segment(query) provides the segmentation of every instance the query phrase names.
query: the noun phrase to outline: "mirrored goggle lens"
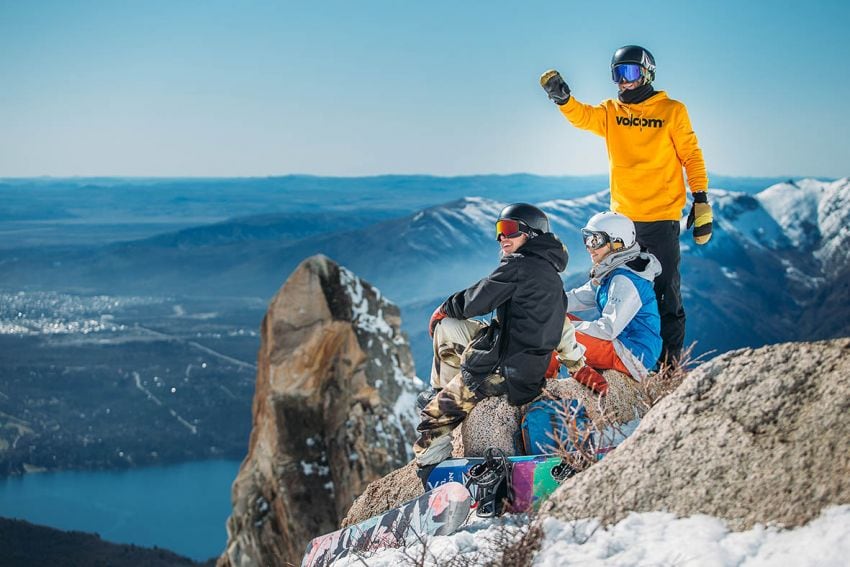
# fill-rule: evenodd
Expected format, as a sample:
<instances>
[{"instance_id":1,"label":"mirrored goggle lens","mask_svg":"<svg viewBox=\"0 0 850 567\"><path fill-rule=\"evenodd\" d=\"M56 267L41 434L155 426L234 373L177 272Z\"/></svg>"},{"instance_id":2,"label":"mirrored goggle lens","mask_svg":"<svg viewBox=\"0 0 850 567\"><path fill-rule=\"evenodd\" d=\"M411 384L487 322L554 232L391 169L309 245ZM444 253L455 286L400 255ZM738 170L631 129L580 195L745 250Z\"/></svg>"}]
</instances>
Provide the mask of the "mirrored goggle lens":
<instances>
[{"instance_id":1,"label":"mirrored goggle lens","mask_svg":"<svg viewBox=\"0 0 850 567\"><path fill-rule=\"evenodd\" d=\"M503 235L508 238L513 238L521 234L521 230L520 223L514 220L508 219L501 219L496 222L496 239L498 240L500 235Z\"/></svg>"},{"instance_id":2,"label":"mirrored goggle lens","mask_svg":"<svg viewBox=\"0 0 850 567\"><path fill-rule=\"evenodd\" d=\"M633 82L639 80L642 76L642 66L635 64L623 64L615 66L612 70L612 78L615 83L626 82Z\"/></svg>"},{"instance_id":3,"label":"mirrored goggle lens","mask_svg":"<svg viewBox=\"0 0 850 567\"><path fill-rule=\"evenodd\" d=\"M600 232L595 232L586 230L582 230L583 241L586 247L594 250L600 248L609 242L609 239L607 234Z\"/></svg>"}]
</instances>

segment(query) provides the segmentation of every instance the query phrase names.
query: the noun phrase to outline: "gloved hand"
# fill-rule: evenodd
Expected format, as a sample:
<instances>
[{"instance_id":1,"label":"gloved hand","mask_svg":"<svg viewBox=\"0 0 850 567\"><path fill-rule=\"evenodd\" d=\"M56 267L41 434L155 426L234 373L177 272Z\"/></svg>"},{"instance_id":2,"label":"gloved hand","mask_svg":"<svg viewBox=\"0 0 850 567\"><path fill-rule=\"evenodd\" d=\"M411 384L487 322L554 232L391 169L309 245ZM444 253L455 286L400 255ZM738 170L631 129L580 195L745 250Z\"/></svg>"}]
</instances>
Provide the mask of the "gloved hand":
<instances>
[{"instance_id":1,"label":"gloved hand","mask_svg":"<svg viewBox=\"0 0 850 567\"><path fill-rule=\"evenodd\" d=\"M447 317L442 305L440 305L433 313L430 319L429 324L429 334L433 338L436 325L439 321Z\"/></svg>"},{"instance_id":2,"label":"gloved hand","mask_svg":"<svg viewBox=\"0 0 850 567\"><path fill-rule=\"evenodd\" d=\"M555 378L558 374L560 366L560 361L557 355L557 351L553 351L551 357L548 367L545 374L545 379L551 379Z\"/></svg>"},{"instance_id":3,"label":"gloved hand","mask_svg":"<svg viewBox=\"0 0 850 567\"><path fill-rule=\"evenodd\" d=\"M710 240L712 232L712 225L713 219L712 210L707 198L707 192L703 191L693 192L693 204L687 219L686 229L690 229L693 225L693 238L697 245L704 245Z\"/></svg>"},{"instance_id":4,"label":"gloved hand","mask_svg":"<svg viewBox=\"0 0 850 567\"><path fill-rule=\"evenodd\" d=\"M586 365L572 375L572 376L576 381L593 390L599 394L603 395L607 394L608 388L608 384L605 378L598 372L589 366Z\"/></svg>"},{"instance_id":5,"label":"gloved hand","mask_svg":"<svg viewBox=\"0 0 850 567\"><path fill-rule=\"evenodd\" d=\"M570 97L570 89L557 70L549 70L542 75L540 79L540 83L550 99L560 106L567 103Z\"/></svg>"}]
</instances>

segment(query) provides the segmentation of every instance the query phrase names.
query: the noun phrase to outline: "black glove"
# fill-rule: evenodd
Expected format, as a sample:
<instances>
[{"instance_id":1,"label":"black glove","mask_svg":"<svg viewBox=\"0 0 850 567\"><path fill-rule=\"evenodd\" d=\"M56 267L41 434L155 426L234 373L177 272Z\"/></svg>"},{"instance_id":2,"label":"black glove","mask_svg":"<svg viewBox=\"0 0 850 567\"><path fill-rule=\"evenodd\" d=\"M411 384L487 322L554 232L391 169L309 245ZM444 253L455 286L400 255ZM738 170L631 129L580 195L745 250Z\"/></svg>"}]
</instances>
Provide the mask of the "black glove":
<instances>
[{"instance_id":1,"label":"black glove","mask_svg":"<svg viewBox=\"0 0 850 567\"><path fill-rule=\"evenodd\" d=\"M710 240L712 233L712 227L713 217L712 210L707 198L707 193L704 191L693 192L693 203L686 224L686 229L690 229L693 225L693 238L697 245L704 245Z\"/></svg>"},{"instance_id":2,"label":"black glove","mask_svg":"<svg viewBox=\"0 0 850 567\"><path fill-rule=\"evenodd\" d=\"M557 70L549 70L542 75L540 79L540 83L550 99L560 106L566 104L570 97L570 89Z\"/></svg>"}]
</instances>

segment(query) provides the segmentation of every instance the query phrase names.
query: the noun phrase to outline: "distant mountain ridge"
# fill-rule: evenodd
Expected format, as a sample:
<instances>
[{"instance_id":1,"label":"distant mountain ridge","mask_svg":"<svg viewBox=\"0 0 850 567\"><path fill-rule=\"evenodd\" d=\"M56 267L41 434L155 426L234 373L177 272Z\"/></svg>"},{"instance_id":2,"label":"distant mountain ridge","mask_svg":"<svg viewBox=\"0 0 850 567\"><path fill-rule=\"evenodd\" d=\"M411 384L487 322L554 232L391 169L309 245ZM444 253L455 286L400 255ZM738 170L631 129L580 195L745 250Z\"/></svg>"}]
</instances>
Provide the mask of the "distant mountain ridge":
<instances>
[{"instance_id":1,"label":"distant mountain ridge","mask_svg":"<svg viewBox=\"0 0 850 567\"><path fill-rule=\"evenodd\" d=\"M0 286L9 289L54 288L58 280L71 289L117 293L147 293L269 297L283 278L304 258L320 252L373 282L404 309L407 304L419 304L415 322L405 317L405 327L411 332L414 352L422 356L418 338L422 315L453 291L464 288L491 271L499 258L492 223L505 202L482 197L466 197L400 217L382 220L364 213L317 212L314 220L293 215L251 217L130 242L97 247L0 251ZM847 202L850 182L847 178L827 182L807 179L776 184L756 194L710 189L715 218L713 239L706 247L695 247L683 224L683 291L688 318L688 342L698 340L698 353L788 340L828 338L848 328L847 320L848 224ZM571 254L566 277L569 286L582 281L590 264L578 231L592 214L608 208L608 192L603 191L573 199L548 200L540 203Z\"/></svg>"}]
</instances>

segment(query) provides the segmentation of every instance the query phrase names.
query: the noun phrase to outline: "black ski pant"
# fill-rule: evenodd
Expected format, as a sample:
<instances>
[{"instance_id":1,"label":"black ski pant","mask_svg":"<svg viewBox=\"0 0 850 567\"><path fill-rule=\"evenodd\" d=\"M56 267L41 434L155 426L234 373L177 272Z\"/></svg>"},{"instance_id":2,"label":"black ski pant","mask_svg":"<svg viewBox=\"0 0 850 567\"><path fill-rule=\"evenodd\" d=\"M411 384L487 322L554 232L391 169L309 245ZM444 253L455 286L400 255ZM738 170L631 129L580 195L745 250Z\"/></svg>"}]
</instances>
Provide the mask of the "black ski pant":
<instances>
[{"instance_id":1,"label":"black ski pant","mask_svg":"<svg viewBox=\"0 0 850 567\"><path fill-rule=\"evenodd\" d=\"M666 221L635 222L636 238L642 249L655 255L662 267L662 273L654 280L654 288L659 308L662 345L661 361L674 361L682 354L685 334L685 314L682 302L680 283L680 263L681 255L679 239L680 231L679 221Z\"/></svg>"}]
</instances>

